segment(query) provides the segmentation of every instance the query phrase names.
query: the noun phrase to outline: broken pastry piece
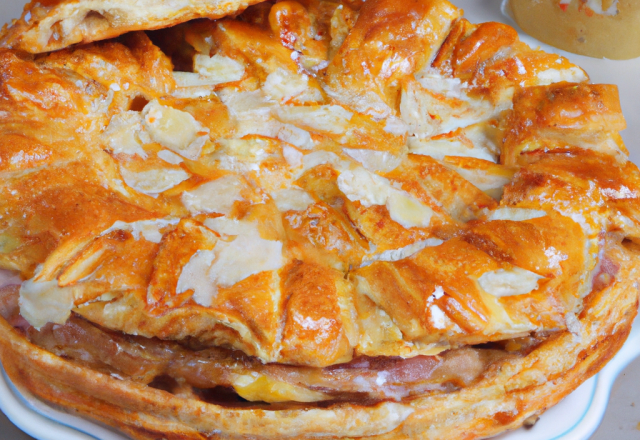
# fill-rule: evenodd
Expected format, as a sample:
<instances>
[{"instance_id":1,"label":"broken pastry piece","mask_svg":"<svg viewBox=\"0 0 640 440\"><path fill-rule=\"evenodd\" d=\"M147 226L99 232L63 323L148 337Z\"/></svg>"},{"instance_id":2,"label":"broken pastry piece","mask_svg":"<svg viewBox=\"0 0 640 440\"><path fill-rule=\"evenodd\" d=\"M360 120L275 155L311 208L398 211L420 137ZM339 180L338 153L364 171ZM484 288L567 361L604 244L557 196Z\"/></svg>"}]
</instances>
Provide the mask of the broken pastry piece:
<instances>
[{"instance_id":1,"label":"broken pastry piece","mask_svg":"<svg viewBox=\"0 0 640 440\"><path fill-rule=\"evenodd\" d=\"M81 1L59 0L33 1L27 4L21 18L4 28L0 37L0 45L7 48L17 49L33 53L43 53L58 50L74 44L91 42L116 37L130 31L164 28L198 18L208 18L215 19L240 12L260 0L246 1L212 0L181 0L168 3L161 0L130 1L126 0L85 0Z\"/></svg>"}]
</instances>

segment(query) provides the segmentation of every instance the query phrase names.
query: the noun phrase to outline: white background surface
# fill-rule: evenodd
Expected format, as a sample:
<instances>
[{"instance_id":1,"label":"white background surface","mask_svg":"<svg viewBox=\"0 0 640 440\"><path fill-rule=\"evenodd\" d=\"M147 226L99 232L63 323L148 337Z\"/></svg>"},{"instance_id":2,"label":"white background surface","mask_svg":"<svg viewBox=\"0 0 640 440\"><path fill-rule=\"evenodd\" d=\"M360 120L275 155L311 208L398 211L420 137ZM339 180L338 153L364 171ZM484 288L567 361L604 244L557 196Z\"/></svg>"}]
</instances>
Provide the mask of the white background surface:
<instances>
[{"instance_id":1,"label":"white background surface","mask_svg":"<svg viewBox=\"0 0 640 440\"><path fill-rule=\"evenodd\" d=\"M591 77L592 82L617 84L620 90L622 109L626 116L629 127L621 133L631 154L631 158L636 164L640 163L640 59L622 62L618 61L598 60L557 51L566 56L572 61L584 68ZM640 440L640 359L636 359L623 372L613 386L610 403L601 426L591 438L591 440ZM508 22L500 13L500 0L450 0L455 4L465 9L468 17L472 22L495 21ZM31 438L13 426L4 414L0 413L0 440L26 440ZM18 0L0 0L0 22L7 22L20 15L24 1Z\"/></svg>"}]
</instances>

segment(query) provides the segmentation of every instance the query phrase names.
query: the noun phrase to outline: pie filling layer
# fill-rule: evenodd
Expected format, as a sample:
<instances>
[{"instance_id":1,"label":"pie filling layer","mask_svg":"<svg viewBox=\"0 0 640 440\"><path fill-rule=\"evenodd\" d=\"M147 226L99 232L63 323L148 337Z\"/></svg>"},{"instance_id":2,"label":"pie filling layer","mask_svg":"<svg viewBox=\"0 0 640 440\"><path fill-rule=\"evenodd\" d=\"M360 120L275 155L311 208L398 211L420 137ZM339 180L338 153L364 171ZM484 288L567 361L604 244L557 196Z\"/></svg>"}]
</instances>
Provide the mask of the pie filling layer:
<instances>
[{"instance_id":1,"label":"pie filling layer","mask_svg":"<svg viewBox=\"0 0 640 440\"><path fill-rule=\"evenodd\" d=\"M432 391L449 392L471 385L502 360L521 356L545 339L542 335L514 340L492 347L468 347L448 351L436 356L419 356L408 359L396 357L359 357L347 363L323 368L278 364L266 364L241 352L216 347L197 349L173 342L128 335L103 329L77 316L72 316L64 325L48 324L38 331L19 315L17 285L1 289L1 316L16 328L33 344L65 359L122 380L130 380L170 392L180 397L196 399L225 406L280 409L285 402L288 408L304 402L354 402L360 405L374 404L386 400L398 400Z\"/></svg>"},{"instance_id":2,"label":"pie filling layer","mask_svg":"<svg viewBox=\"0 0 640 440\"><path fill-rule=\"evenodd\" d=\"M324 402L328 405L339 402L350 402L365 406L389 400L401 400L430 393L447 393L471 386L500 366L503 361L516 359L525 356L554 334L538 334L498 342L449 350L433 356L420 355L410 358L361 356L346 363L320 368L263 362L240 351L216 347L204 347L196 341L174 342L129 335L102 328L74 314L63 324L48 324L39 330L30 325L20 314L18 285L10 285L0 289L0 315L34 345L81 366L109 375L117 379L133 381L166 391L183 398L195 399L228 407L259 408L274 410L297 407L304 408L306 404ZM605 257L593 283L593 292L598 292L615 283L618 267Z\"/></svg>"}]
</instances>

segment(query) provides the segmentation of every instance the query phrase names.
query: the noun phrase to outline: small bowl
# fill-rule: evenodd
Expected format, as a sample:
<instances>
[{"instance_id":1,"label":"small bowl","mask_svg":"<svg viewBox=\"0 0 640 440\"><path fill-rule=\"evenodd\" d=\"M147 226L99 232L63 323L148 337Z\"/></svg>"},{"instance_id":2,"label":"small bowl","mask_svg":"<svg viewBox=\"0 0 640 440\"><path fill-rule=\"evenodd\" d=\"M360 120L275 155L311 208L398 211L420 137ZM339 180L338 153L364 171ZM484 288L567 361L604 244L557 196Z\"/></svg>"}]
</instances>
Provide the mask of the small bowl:
<instances>
[{"instance_id":1,"label":"small bowl","mask_svg":"<svg viewBox=\"0 0 640 440\"><path fill-rule=\"evenodd\" d=\"M593 57L620 60L640 57L640 1L636 0L505 0L508 4L506 9L517 23L526 33L543 42L558 48L574 53Z\"/></svg>"}]
</instances>

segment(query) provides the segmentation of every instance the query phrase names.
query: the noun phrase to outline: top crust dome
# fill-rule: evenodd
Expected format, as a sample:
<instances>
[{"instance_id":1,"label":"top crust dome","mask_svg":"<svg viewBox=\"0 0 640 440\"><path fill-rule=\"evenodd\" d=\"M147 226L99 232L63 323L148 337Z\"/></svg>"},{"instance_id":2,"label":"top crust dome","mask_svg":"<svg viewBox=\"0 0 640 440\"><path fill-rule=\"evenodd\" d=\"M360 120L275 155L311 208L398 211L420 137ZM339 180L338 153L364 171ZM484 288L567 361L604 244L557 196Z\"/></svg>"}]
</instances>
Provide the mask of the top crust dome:
<instances>
[{"instance_id":1,"label":"top crust dome","mask_svg":"<svg viewBox=\"0 0 640 440\"><path fill-rule=\"evenodd\" d=\"M2 216L8 244L0 262L27 278L20 289L21 314L37 329L50 322L64 324L72 312L104 327L130 334L233 348L265 361L320 367L348 362L356 356L431 356L448 349L571 328L599 266L603 234L618 229L631 238L635 235L637 170L628 161L617 131L625 127L615 86L589 84L585 73L562 57L532 50L518 40L515 30L497 23L471 24L448 2L431 0L402 3L378 0L359 5L320 2L260 4L235 19L192 23L150 34L164 52L142 32L30 59L11 51L3 52L3 188Z\"/></svg>"},{"instance_id":2,"label":"top crust dome","mask_svg":"<svg viewBox=\"0 0 640 440\"><path fill-rule=\"evenodd\" d=\"M343 438L470 440L497 434L543 412L597 371L615 354L629 333L638 305L640 175L617 132L625 128L616 86L589 84L587 73L564 58L528 48L510 27L497 23L470 24L453 5L441 0L291 1L257 3L236 16L213 20L201 19L160 30L130 32L115 38L36 55L13 49L0 51L0 268L20 272L22 283L0 288L0 357L10 379L38 396L118 428L135 439L294 439Z\"/></svg>"},{"instance_id":3,"label":"top crust dome","mask_svg":"<svg viewBox=\"0 0 640 440\"><path fill-rule=\"evenodd\" d=\"M29 2L25 7L22 17L3 29L0 39L0 47L18 49L32 53L42 53L62 49L74 44L91 42L116 37L130 31L158 29L168 27L194 19L201 18L215 19L240 12L260 0L239 1L235 0L107 0L43 0Z\"/></svg>"}]
</instances>

